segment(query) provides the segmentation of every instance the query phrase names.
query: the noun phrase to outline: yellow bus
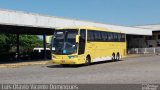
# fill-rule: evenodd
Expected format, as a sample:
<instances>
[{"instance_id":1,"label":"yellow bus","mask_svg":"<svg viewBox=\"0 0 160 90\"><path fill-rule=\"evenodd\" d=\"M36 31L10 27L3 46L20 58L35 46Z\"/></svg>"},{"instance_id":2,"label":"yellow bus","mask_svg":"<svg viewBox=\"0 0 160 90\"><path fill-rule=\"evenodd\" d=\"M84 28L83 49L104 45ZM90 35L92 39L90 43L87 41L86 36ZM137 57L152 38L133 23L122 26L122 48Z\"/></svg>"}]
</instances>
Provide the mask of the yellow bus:
<instances>
[{"instance_id":1,"label":"yellow bus","mask_svg":"<svg viewBox=\"0 0 160 90\"><path fill-rule=\"evenodd\" d=\"M126 34L119 31L111 30L103 28L93 27L69 27L67 28L60 28L56 29L52 38L52 49L51 47L52 55L52 62L55 64L60 64L64 65L73 64L84 64L88 65L94 62L105 61L110 60L117 61L115 60L120 60L121 58L126 56Z\"/></svg>"}]
</instances>

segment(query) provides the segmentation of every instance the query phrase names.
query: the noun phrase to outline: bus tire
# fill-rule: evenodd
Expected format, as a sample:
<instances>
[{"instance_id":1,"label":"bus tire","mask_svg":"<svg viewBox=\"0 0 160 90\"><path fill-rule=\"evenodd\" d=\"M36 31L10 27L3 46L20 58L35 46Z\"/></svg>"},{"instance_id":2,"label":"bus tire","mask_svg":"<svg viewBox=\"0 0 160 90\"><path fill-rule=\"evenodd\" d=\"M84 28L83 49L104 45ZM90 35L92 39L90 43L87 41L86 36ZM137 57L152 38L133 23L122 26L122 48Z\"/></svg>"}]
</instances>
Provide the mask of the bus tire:
<instances>
[{"instance_id":1,"label":"bus tire","mask_svg":"<svg viewBox=\"0 0 160 90\"><path fill-rule=\"evenodd\" d=\"M115 59L115 53L113 53L112 56L112 60L114 63Z\"/></svg>"},{"instance_id":2,"label":"bus tire","mask_svg":"<svg viewBox=\"0 0 160 90\"><path fill-rule=\"evenodd\" d=\"M116 60L119 61L120 60L120 56L119 51L116 56Z\"/></svg>"},{"instance_id":3,"label":"bus tire","mask_svg":"<svg viewBox=\"0 0 160 90\"><path fill-rule=\"evenodd\" d=\"M86 63L85 63L87 66L90 65L91 61L91 57L88 55L86 58Z\"/></svg>"}]
</instances>

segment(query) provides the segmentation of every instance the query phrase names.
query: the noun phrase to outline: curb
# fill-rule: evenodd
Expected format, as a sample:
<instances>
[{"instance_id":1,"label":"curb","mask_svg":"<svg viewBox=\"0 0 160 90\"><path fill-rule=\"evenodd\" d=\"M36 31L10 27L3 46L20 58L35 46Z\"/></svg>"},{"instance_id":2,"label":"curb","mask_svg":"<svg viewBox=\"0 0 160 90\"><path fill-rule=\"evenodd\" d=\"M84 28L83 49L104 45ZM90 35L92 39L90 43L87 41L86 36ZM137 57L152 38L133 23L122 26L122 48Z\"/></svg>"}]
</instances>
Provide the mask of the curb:
<instances>
[{"instance_id":1,"label":"curb","mask_svg":"<svg viewBox=\"0 0 160 90\"><path fill-rule=\"evenodd\" d=\"M124 58L135 57L144 56L141 54L134 54L132 55L128 55Z\"/></svg>"},{"instance_id":2,"label":"curb","mask_svg":"<svg viewBox=\"0 0 160 90\"><path fill-rule=\"evenodd\" d=\"M156 54L130 54L132 55L128 55L124 58L132 58L137 57L150 56L156 56Z\"/></svg>"},{"instance_id":3,"label":"curb","mask_svg":"<svg viewBox=\"0 0 160 90\"><path fill-rule=\"evenodd\" d=\"M37 61L33 62L35 61L31 62L21 62L8 64L0 64L0 68L15 68L23 66L27 66L36 65L45 65L51 63L50 59L49 61Z\"/></svg>"}]
</instances>

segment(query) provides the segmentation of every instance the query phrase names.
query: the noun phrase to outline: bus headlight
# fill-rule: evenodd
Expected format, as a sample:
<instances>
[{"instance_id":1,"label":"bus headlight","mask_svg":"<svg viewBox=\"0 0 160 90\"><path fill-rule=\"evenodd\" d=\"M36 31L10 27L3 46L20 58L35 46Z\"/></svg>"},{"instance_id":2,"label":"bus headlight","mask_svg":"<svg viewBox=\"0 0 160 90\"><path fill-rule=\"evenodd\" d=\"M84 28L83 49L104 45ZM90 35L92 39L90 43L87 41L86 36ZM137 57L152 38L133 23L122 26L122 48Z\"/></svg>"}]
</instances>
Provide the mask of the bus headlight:
<instances>
[{"instance_id":1,"label":"bus headlight","mask_svg":"<svg viewBox=\"0 0 160 90\"><path fill-rule=\"evenodd\" d=\"M52 59L57 58L54 56L52 56Z\"/></svg>"}]
</instances>

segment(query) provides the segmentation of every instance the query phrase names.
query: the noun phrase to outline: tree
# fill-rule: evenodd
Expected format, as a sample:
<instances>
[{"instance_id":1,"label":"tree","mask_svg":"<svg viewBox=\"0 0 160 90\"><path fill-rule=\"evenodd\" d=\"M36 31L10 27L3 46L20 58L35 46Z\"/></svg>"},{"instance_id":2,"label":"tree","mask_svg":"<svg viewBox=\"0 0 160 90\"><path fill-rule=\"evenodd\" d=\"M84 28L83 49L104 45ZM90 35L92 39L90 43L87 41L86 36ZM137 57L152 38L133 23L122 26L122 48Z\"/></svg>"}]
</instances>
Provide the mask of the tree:
<instances>
[{"instance_id":1,"label":"tree","mask_svg":"<svg viewBox=\"0 0 160 90\"><path fill-rule=\"evenodd\" d=\"M8 43L9 37L5 34L0 34L0 52L3 53L4 53L10 50L10 44Z\"/></svg>"},{"instance_id":2,"label":"tree","mask_svg":"<svg viewBox=\"0 0 160 90\"><path fill-rule=\"evenodd\" d=\"M34 35L21 35L20 38L20 45L25 48L29 48L40 47L42 46L42 41L38 36Z\"/></svg>"},{"instance_id":3,"label":"tree","mask_svg":"<svg viewBox=\"0 0 160 90\"><path fill-rule=\"evenodd\" d=\"M7 39L9 38L4 34L0 34L0 44L5 44Z\"/></svg>"},{"instance_id":4,"label":"tree","mask_svg":"<svg viewBox=\"0 0 160 90\"><path fill-rule=\"evenodd\" d=\"M42 45L42 40L36 35L20 35L20 39L19 37L20 42L20 46L22 50L29 49L31 49L35 47L41 47ZM0 49L1 47L0 51L4 51L5 50L7 52L9 52L10 49L14 47L16 47L16 35L14 34L0 34Z\"/></svg>"}]
</instances>

